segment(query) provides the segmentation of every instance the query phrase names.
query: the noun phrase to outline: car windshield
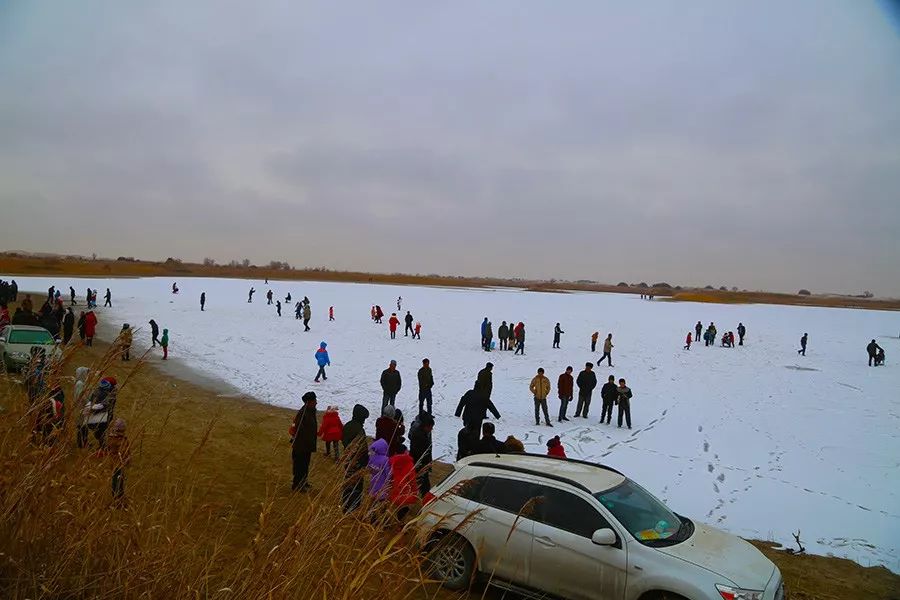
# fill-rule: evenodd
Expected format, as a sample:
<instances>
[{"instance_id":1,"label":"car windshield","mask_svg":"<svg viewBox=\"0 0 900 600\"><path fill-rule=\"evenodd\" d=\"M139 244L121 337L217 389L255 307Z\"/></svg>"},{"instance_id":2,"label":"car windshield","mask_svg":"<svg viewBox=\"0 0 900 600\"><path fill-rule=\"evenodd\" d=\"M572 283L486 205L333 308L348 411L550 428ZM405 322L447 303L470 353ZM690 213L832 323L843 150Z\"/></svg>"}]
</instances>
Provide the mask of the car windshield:
<instances>
[{"instance_id":1,"label":"car windshield","mask_svg":"<svg viewBox=\"0 0 900 600\"><path fill-rule=\"evenodd\" d=\"M608 491L593 494L637 540L646 544L661 540L667 540L676 536L681 528L682 520L652 495L634 482L626 479L622 484Z\"/></svg>"},{"instance_id":2,"label":"car windshield","mask_svg":"<svg viewBox=\"0 0 900 600\"><path fill-rule=\"evenodd\" d=\"M9 332L8 343L13 344L37 344L50 345L54 344L54 340L51 334L45 330L13 330Z\"/></svg>"}]
</instances>

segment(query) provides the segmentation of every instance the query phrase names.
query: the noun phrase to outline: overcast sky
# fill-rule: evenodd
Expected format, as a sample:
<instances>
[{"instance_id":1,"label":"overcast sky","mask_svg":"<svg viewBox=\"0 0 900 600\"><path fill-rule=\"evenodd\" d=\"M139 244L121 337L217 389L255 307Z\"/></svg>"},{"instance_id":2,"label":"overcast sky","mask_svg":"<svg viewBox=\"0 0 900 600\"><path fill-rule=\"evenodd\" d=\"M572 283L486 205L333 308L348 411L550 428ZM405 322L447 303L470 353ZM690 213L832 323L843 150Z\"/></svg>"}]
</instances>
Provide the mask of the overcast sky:
<instances>
[{"instance_id":1,"label":"overcast sky","mask_svg":"<svg viewBox=\"0 0 900 600\"><path fill-rule=\"evenodd\" d=\"M211 0L134 2L82 0L6 0L0 10L0 248L150 258L285 260L295 265L400 272L712 284L757 289L861 292L900 296L900 32L894 2L871 0L643 1L265 2Z\"/></svg>"}]
</instances>

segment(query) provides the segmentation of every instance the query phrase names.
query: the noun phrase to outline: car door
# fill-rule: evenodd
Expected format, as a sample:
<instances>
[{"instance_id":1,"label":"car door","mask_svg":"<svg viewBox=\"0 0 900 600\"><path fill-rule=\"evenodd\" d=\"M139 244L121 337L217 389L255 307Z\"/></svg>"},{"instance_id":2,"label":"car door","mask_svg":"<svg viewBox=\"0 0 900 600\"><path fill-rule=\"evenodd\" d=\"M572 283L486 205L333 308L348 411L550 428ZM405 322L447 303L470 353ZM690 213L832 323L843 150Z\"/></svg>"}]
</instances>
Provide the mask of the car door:
<instances>
[{"instance_id":1,"label":"car door","mask_svg":"<svg viewBox=\"0 0 900 600\"><path fill-rule=\"evenodd\" d=\"M537 495L537 485L532 482L492 475L485 477L479 490L477 508L471 517L472 526L467 532L467 536L473 544L479 557L479 570L490 578L497 578L521 585L527 585L534 523L530 512L533 507L532 499Z\"/></svg>"},{"instance_id":2,"label":"car door","mask_svg":"<svg viewBox=\"0 0 900 600\"><path fill-rule=\"evenodd\" d=\"M533 543L531 557L529 586L550 594L557 595L573 600L621 600L625 594L626 582L627 554L621 530L610 523L602 513L598 502L587 494L583 495L547 485L541 485L533 529ZM606 528L612 529L618 536L618 547L597 545L590 540L594 532Z\"/></svg>"}]
</instances>

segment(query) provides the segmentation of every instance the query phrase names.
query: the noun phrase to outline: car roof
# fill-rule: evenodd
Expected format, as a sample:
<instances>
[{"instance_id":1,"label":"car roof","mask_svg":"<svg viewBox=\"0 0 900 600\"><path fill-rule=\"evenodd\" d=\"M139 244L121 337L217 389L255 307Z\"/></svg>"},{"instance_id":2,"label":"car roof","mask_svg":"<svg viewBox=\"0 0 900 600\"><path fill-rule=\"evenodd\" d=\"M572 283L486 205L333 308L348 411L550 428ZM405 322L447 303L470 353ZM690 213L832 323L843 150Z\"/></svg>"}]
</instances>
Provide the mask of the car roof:
<instances>
[{"instance_id":1,"label":"car roof","mask_svg":"<svg viewBox=\"0 0 900 600\"><path fill-rule=\"evenodd\" d=\"M479 454L467 457L457 462L457 468L468 466L495 469L499 472L524 473L570 484L591 493L603 492L619 485L626 481L626 477L614 469L597 463L525 453L508 453L504 454Z\"/></svg>"},{"instance_id":2,"label":"car roof","mask_svg":"<svg viewBox=\"0 0 900 600\"><path fill-rule=\"evenodd\" d=\"M12 324L8 326L10 330L23 330L40 331L44 331L49 332L46 328L38 326L24 325L18 325Z\"/></svg>"}]
</instances>

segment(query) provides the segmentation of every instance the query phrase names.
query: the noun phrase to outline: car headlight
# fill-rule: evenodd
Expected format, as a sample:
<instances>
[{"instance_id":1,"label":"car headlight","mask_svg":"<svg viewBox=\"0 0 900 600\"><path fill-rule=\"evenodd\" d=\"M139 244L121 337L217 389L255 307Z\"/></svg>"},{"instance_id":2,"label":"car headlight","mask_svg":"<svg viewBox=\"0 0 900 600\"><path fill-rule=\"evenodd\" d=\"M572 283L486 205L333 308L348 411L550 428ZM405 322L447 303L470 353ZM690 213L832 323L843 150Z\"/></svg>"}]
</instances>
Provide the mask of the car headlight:
<instances>
[{"instance_id":1,"label":"car headlight","mask_svg":"<svg viewBox=\"0 0 900 600\"><path fill-rule=\"evenodd\" d=\"M762 600L764 591L742 589L720 584L716 584L716 589L724 600Z\"/></svg>"}]
</instances>

